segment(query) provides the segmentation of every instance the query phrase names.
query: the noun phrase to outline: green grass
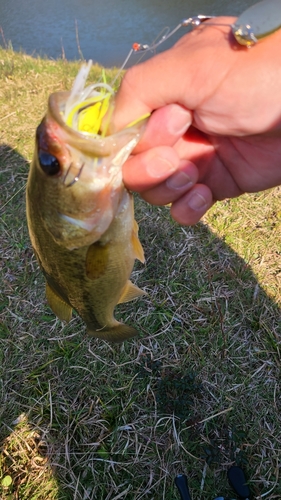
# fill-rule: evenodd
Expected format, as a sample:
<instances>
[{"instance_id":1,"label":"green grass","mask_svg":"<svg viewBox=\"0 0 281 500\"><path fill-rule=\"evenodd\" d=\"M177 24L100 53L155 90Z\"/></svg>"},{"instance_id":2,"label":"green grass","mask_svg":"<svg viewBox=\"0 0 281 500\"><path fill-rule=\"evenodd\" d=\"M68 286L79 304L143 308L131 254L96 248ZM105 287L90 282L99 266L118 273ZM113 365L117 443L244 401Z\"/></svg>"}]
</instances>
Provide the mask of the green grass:
<instances>
[{"instance_id":1,"label":"green grass","mask_svg":"<svg viewBox=\"0 0 281 500\"><path fill-rule=\"evenodd\" d=\"M52 91L70 88L80 63L39 59L0 49L0 183L1 266L0 285L0 418L1 424L0 499L85 500L89 499L170 500L178 498L174 485L175 474L187 473L193 500L210 500L219 494L234 496L227 484L226 470L233 463L241 464L245 469L254 498L281 499L281 491L279 475L281 430L280 414L281 252L281 227L280 188L217 204L203 221L194 227L181 227L171 220L168 208L153 207L136 198L136 213L146 257L145 267L137 262L132 279L149 295L134 302L117 307L116 317L139 327L140 337L116 346L86 336L83 322L76 315L67 326L56 319L46 304L43 279L31 249L26 225L24 193L29 164L33 153L35 129L46 109L47 98ZM93 81L99 77L101 68L94 67L90 76Z\"/></svg>"}]
</instances>

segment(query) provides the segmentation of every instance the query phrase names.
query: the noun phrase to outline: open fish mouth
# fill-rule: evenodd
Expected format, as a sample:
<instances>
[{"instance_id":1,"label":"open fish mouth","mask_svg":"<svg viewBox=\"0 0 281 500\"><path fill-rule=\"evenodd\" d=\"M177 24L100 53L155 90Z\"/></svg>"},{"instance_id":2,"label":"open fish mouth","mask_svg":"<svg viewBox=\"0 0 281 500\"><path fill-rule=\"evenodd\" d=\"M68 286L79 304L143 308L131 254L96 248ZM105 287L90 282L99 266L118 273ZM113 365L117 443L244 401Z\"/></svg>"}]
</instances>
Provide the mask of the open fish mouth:
<instances>
[{"instance_id":1,"label":"open fish mouth","mask_svg":"<svg viewBox=\"0 0 281 500\"><path fill-rule=\"evenodd\" d=\"M88 154L97 157L105 157L117 152L128 143L128 134L133 138L137 132L139 138L146 121L150 114L149 113L141 117L132 123L128 124L123 130L114 134L110 135L110 123L114 105L114 97L116 89L108 84L103 74L103 81L85 87L85 83L89 74L92 64L91 60L87 63L83 64L75 80L70 92L58 92L51 95L49 99L49 105L48 110L49 114L63 129L68 136L67 139L70 145L74 144L76 148L81 149Z\"/></svg>"}]
</instances>

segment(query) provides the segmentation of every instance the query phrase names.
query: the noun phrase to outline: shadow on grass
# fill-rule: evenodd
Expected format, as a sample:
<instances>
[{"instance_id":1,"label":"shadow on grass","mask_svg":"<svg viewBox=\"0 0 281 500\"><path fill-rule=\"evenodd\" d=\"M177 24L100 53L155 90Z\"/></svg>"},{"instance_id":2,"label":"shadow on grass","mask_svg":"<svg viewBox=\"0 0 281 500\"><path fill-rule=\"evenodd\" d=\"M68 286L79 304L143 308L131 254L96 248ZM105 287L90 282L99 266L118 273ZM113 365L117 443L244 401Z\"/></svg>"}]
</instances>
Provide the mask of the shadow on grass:
<instances>
[{"instance_id":1,"label":"shadow on grass","mask_svg":"<svg viewBox=\"0 0 281 500\"><path fill-rule=\"evenodd\" d=\"M280 314L278 304L264 292L249 264L203 223L191 228L181 228L170 219L168 209L149 206L136 199L136 215L146 256L146 266L136 265L132 280L148 292L148 296L118 308L116 316L139 327L140 337L117 346L86 337L84 326L76 315L69 325L61 325L46 305L43 279L31 249L26 225L24 191L28 171L26 159L5 145L0 147L1 253L0 342L1 369L1 441L0 474L4 480L0 489L2 498L82 499L176 499L173 480L177 473L184 472L188 475L193 499L211 499L220 493L231 494L227 486L225 470L234 462L245 465L254 497L269 492L266 499L281 498L277 469L280 446ZM261 245L257 236L255 246L257 255ZM241 211L247 202L241 199Z\"/></svg>"}]
</instances>

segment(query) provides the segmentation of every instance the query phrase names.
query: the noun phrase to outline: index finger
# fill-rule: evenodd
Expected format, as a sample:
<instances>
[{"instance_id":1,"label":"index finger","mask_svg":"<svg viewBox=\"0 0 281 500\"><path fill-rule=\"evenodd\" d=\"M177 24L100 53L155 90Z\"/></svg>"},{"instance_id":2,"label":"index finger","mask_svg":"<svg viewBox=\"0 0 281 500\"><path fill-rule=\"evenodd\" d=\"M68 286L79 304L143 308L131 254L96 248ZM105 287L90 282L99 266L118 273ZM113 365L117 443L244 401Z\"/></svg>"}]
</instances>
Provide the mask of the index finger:
<instances>
[{"instance_id":1,"label":"index finger","mask_svg":"<svg viewBox=\"0 0 281 500\"><path fill-rule=\"evenodd\" d=\"M171 103L175 103L179 102L180 95L177 96L175 90L171 84L168 91L167 87L168 73L170 73L172 62L168 51L153 57L148 61L132 67L126 72L119 89L115 98L112 120L117 130L122 129L123 127L144 115Z\"/></svg>"}]
</instances>

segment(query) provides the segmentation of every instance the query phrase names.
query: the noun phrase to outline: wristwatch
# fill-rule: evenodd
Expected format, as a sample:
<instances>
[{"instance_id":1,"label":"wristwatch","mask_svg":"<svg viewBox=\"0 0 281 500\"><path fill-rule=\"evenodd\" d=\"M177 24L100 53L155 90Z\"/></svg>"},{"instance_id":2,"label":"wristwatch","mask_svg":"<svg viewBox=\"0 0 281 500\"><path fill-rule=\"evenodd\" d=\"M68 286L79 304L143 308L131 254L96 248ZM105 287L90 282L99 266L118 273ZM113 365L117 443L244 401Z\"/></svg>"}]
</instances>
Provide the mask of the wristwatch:
<instances>
[{"instance_id":1,"label":"wristwatch","mask_svg":"<svg viewBox=\"0 0 281 500\"><path fill-rule=\"evenodd\" d=\"M261 39L271 34L281 28L281 0L264 0L250 7L240 15L235 23L231 26L233 35L239 44L248 46L249 47L256 43Z\"/></svg>"}]
</instances>

